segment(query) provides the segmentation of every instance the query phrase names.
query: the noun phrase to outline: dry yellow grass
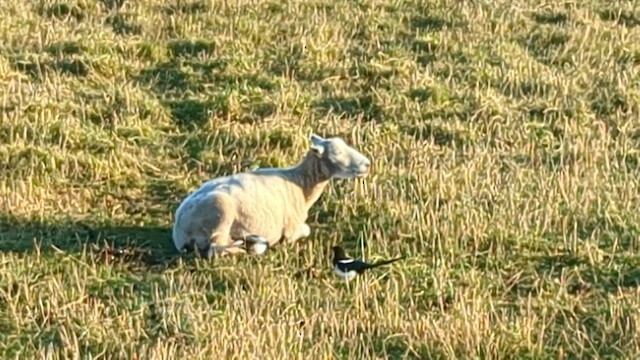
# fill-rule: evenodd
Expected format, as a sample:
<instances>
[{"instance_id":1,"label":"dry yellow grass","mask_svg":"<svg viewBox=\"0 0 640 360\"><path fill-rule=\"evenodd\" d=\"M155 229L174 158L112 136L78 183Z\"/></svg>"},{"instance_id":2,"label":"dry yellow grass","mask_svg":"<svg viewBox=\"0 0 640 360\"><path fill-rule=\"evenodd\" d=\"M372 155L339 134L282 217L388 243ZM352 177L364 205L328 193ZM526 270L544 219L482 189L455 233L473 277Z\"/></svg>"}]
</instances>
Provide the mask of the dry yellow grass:
<instances>
[{"instance_id":1,"label":"dry yellow grass","mask_svg":"<svg viewBox=\"0 0 640 360\"><path fill-rule=\"evenodd\" d=\"M0 1L0 353L2 358L202 358L321 359L420 358L638 358L640 354L639 324L640 242L639 148L640 144L640 8L631 1L544 2L540 1L367 0L353 1L76 0ZM174 254L170 237L172 215L182 198L206 179L259 166L290 165L303 156L310 132L341 136L374 159L372 175L364 181L336 181L310 212L311 237L299 246L280 246L264 257L239 257L210 262ZM330 246L340 243L355 256L390 257L405 253L409 259L364 276L348 288L330 272Z\"/></svg>"}]
</instances>

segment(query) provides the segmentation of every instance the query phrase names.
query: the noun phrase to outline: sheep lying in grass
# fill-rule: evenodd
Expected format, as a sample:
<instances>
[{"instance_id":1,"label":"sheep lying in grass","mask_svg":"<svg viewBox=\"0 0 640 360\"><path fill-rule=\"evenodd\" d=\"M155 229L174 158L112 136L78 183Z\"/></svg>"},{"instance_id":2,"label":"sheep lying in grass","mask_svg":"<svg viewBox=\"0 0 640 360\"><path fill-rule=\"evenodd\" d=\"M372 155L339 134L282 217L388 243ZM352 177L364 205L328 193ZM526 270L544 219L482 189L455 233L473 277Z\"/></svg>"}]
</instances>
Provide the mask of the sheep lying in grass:
<instances>
[{"instance_id":1,"label":"sheep lying in grass","mask_svg":"<svg viewBox=\"0 0 640 360\"><path fill-rule=\"evenodd\" d=\"M314 134L310 136L311 146L304 158L296 166L285 168L264 168L217 178L204 183L201 187L187 196L177 209L173 229L173 241L178 252L197 246L199 254L206 258L228 254L235 254L248 252L240 244L263 244L253 253L261 253L269 247L281 241L291 243L310 235L310 229L306 222L309 209L319 198L331 178L347 179L363 177L368 174L370 163L369 159L337 137L325 139Z\"/></svg>"}]
</instances>

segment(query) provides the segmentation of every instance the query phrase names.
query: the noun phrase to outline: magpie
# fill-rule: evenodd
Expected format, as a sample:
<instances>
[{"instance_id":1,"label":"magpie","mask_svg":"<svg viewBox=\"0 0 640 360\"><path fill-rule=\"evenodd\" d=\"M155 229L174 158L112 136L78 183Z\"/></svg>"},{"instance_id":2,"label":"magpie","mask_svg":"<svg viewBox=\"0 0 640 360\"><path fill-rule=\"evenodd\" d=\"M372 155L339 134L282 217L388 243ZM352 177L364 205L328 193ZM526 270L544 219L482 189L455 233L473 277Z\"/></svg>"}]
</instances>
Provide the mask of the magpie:
<instances>
[{"instance_id":1,"label":"magpie","mask_svg":"<svg viewBox=\"0 0 640 360\"><path fill-rule=\"evenodd\" d=\"M237 240L230 246L237 247L244 246L246 251L252 254L257 255L262 254L267 251L269 247L269 243L264 237L256 235L249 235L245 239Z\"/></svg>"},{"instance_id":2,"label":"magpie","mask_svg":"<svg viewBox=\"0 0 640 360\"><path fill-rule=\"evenodd\" d=\"M370 264L357 259L350 258L346 256L344 250L339 246L333 246L332 248L334 255L333 263L334 265L334 273L340 277L347 280L351 280L366 270L389 264L405 258L404 256L388 260L384 260L379 262Z\"/></svg>"}]
</instances>

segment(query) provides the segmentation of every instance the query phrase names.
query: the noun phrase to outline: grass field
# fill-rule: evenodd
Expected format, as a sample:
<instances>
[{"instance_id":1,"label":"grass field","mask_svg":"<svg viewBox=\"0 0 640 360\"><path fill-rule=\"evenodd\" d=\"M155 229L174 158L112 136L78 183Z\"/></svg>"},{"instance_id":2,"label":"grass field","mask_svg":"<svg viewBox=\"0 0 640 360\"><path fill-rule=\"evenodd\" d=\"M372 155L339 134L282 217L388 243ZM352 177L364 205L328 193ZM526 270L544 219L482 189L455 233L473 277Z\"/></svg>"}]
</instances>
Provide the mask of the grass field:
<instances>
[{"instance_id":1,"label":"grass field","mask_svg":"<svg viewBox=\"0 0 640 360\"><path fill-rule=\"evenodd\" d=\"M76 0L0 1L0 358L89 358L122 359L267 358L564 359L601 357L634 359L640 357L640 254L640 7L632 1L552 1L356 0L352 1ZM258 167L292 165L307 151L309 133L340 136L373 159L372 174L363 181L335 181L310 212L311 237L295 246L280 246L262 257L231 257L209 262L174 252L170 235L173 213L184 196L209 178ZM347 286L330 272L331 246L340 242L349 254L373 259L407 255L409 259L378 270Z\"/></svg>"}]
</instances>

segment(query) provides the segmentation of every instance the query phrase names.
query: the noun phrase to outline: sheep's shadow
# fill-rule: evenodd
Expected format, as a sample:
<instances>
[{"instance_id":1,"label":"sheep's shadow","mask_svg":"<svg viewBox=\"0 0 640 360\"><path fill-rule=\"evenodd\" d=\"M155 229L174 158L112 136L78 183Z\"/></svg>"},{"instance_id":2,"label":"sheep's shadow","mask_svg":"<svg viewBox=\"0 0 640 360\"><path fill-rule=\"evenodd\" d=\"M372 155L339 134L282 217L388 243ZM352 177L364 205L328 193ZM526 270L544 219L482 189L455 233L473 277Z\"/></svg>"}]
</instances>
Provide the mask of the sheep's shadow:
<instances>
[{"instance_id":1,"label":"sheep's shadow","mask_svg":"<svg viewBox=\"0 0 640 360\"><path fill-rule=\"evenodd\" d=\"M168 267L177 259L178 255L173 248L171 242L171 231L170 227L152 226L114 225L99 225L95 223L70 221L66 222L48 222L23 219L5 214L0 214L0 252L5 253L31 254L37 252L41 254L56 252L74 253L79 254L84 252L98 261L120 261L141 266L154 267Z\"/></svg>"}]
</instances>

